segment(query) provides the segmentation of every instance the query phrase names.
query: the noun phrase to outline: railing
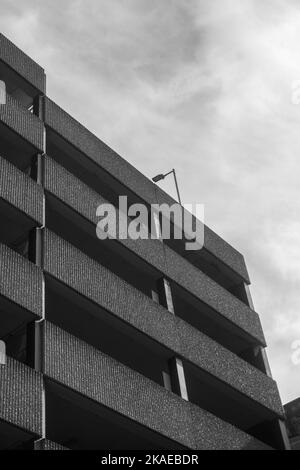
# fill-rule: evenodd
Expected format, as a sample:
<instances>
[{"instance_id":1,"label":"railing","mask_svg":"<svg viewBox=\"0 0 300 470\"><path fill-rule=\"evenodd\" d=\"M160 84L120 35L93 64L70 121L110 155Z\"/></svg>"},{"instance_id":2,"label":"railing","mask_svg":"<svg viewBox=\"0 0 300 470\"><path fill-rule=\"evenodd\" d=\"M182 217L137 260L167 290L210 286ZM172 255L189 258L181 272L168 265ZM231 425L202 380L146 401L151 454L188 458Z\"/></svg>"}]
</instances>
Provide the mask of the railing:
<instances>
[{"instance_id":1,"label":"railing","mask_svg":"<svg viewBox=\"0 0 300 470\"><path fill-rule=\"evenodd\" d=\"M24 78L29 84L41 92L45 92L45 87L46 83L44 71L41 67L10 41L2 34L0 34L0 61L4 62L20 76Z\"/></svg>"},{"instance_id":2,"label":"railing","mask_svg":"<svg viewBox=\"0 0 300 470\"><path fill-rule=\"evenodd\" d=\"M50 323L45 323L45 348L44 371L46 375L96 402L169 438L191 449L259 449L268 448L264 444L213 415L186 401L136 372L126 367L87 344Z\"/></svg>"},{"instance_id":3,"label":"railing","mask_svg":"<svg viewBox=\"0 0 300 470\"><path fill-rule=\"evenodd\" d=\"M38 225L42 225L43 221L43 194L42 187L38 185L29 177L19 170L13 165L6 160L0 157L0 197L19 210L24 213Z\"/></svg>"},{"instance_id":4,"label":"railing","mask_svg":"<svg viewBox=\"0 0 300 470\"><path fill-rule=\"evenodd\" d=\"M93 260L72 245L46 229L44 240L45 244L44 249L44 269L48 273L119 318L198 367L234 388L236 392L242 393L252 400L268 408L275 414L282 415L282 409L276 383L270 378L181 319L175 316L144 294L121 279L99 263Z\"/></svg>"},{"instance_id":5,"label":"railing","mask_svg":"<svg viewBox=\"0 0 300 470\"><path fill-rule=\"evenodd\" d=\"M8 357L6 365L0 365L0 419L8 423L19 427L37 436L42 435L42 376L38 373L26 366Z\"/></svg>"},{"instance_id":6,"label":"railing","mask_svg":"<svg viewBox=\"0 0 300 470\"><path fill-rule=\"evenodd\" d=\"M265 344L265 341L259 317L255 312L242 302L169 247L156 240L134 240L126 239L119 242L156 268L161 273L174 281L218 313L251 336L260 344ZM92 223L97 225L96 211L98 204L106 202L102 197L79 180L73 175L47 156L45 160L45 188Z\"/></svg>"},{"instance_id":7,"label":"railing","mask_svg":"<svg viewBox=\"0 0 300 470\"><path fill-rule=\"evenodd\" d=\"M40 119L25 108L14 98L9 95L7 95L6 105L0 105L0 122L2 122L12 130L32 145L34 149L43 152L44 127L43 123Z\"/></svg>"},{"instance_id":8,"label":"railing","mask_svg":"<svg viewBox=\"0 0 300 470\"><path fill-rule=\"evenodd\" d=\"M4 297L36 315L38 317L42 315L42 271L32 263L3 244L0 244L0 295Z\"/></svg>"}]
</instances>

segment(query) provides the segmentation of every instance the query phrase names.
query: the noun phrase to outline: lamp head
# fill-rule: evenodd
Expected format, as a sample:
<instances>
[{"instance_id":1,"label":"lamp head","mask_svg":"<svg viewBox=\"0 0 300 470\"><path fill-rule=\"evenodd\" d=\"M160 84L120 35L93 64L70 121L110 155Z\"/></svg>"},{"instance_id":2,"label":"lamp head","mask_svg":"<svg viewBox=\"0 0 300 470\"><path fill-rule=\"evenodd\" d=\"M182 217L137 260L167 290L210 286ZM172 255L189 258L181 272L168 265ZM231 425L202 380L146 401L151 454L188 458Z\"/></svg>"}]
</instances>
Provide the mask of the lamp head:
<instances>
[{"instance_id":1,"label":"lamp head","mask_svg":"<svg viewBox=\"0 0 300 470\"><path fill-rule=\"evenodd\" d=\"M161 174L158 175L152 178L152 181L155 182L155 183L164 179L165 175Z\"/></svg>"}]
</instances>

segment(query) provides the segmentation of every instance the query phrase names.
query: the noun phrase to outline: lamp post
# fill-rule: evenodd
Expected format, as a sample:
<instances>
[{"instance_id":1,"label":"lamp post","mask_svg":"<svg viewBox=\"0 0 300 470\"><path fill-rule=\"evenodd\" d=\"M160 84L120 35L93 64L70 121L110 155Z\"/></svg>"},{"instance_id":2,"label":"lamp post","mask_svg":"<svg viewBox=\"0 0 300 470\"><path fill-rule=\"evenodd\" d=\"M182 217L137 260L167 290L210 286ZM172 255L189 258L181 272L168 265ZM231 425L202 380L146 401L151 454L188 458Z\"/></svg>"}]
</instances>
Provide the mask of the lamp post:
<instances>
[{"instance_id":1,"label":"lamp post","mask_svg":"<svg viewBox=\"0 0 300 470\"><path fill-rule=\"evenodd\" d=\"M168 175L173 174L176 189L177 193L178 201L180 205L182 205L179 190L175 169L172 169L171 171L165 174L159 174L156 176L152 178L152 181L156 183L166 178Z\"/></svg>"}]
</instances>

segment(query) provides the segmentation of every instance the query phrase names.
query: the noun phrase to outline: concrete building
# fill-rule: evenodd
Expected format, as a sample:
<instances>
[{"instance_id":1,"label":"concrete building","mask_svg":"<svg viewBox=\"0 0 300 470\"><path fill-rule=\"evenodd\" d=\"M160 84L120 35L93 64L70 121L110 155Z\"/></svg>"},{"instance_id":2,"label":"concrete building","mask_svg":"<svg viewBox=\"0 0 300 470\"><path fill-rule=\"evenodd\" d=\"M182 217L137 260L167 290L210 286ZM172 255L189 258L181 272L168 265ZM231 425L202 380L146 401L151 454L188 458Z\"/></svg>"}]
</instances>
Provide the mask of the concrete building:
<instances>
[{"instance_id":1,"label":"concrete building","mask_svg":"<svg viewBox=\"0 0 300 470\"><path fill-rule=\"evenodd\" d=\"M288 433L290 440L292 450L300 450L300 398L297 399L290 402L284 406L286 417Z\"/></svg>"},{"instance_id":2,"label":"concrete building","mask_svg":"<svg viewBox=\"0 0 300 470\"><path fill-rule=\"evenodd\" d=\"M0 339L6 347L6 364L0 366L0 449L283 449L288 447L282 406L276 383L272 379L265 352L266 343L259 318L253 307L249 291L249 279L243 256L205 225L204 247L200 251L186 252L182 240L99 240L96 236L96 207L107 200L117 206L119 195L127 195L129 203L174 203L170 197L75 120L46 96L44 70L1 34L0 39L0 78L6 87L6 104L0 104Z\"/></svg>"}]
</instances>

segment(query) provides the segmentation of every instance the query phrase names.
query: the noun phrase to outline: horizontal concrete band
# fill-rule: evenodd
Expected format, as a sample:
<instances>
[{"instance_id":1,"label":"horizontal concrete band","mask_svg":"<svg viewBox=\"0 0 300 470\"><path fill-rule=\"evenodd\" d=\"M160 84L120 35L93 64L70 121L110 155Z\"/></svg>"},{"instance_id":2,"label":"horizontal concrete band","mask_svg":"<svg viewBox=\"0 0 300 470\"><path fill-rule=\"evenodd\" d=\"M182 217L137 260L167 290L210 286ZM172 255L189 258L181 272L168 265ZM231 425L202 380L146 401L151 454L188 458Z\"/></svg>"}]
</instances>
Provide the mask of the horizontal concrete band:
<instances>
[{"instance_id":1,"label":"horizontal concrete band","mask_svg":"<svg viewBox=\"0 0 300 470\"><path fill-rule=\"evenodd\" d=\"M0 243L0 294L15 303L27 310L40 317L42 316L42 271L29 261L6 246Z\"/></svg>"},{"instance_id":2,"label":"horizontal concrete band","mask_svg":"<svg viewBox=\"0 0 300 470\"><path fill-rule=\"evenodd\" d=\"M57 443L51 441L47 439L43 439L38 441L34 443L34 450L54 451L66 450L70 450L69 449Z\"/></svg>"},{"instance_id":3,"label":"horizontal concrete band","mask_svg":"<svg viewBox=\"0 0 300 470\"><path fill-rule=\"evenodd\" d=\"M211 414L188 402L141 375L100 352L84 342L46 321L45 328L45 344L44 373L49 377L101 404L191 449L263 449L268 448L264 444Z\"/></svg>"},{"instance_id":4,"label":"horizontal concrete band","mask_svg":"<svg viewBox=\"0 0 300 470\"><path fill-rule=\"evenodd\" d=\"M282 415L282 409L276 383L270 378L181 319L173 315L146 295L121 279L99 263L91 259L76 248L50 231L46 230L44 238L44 270L50 274L105 309L121 319L189 361L270 410L275 414Z\"/></svg>"},{"instance_id":5,"label":"horizontal concrete band","mask_svg":"<svg viewBox=\"0 0 300 470\"><path fill-rule=\"evenodd\" d=\"M176 202L135 168L69 115L52 101L47 98L45 100L45 124L56 132L80 151L136 194L149 204L156 203L168 203L172 204ZM205 227L205 234L204 245L206 249L237 273L247 282L249 282L249 278L244 259L242 255L220 237L207 227Z\"/></svg>"},{"instance_id":6,"label":"horizontal concrete band","mask_svg":"<svg viewBox=\"0 0 300 470\"><path fill-rule=\"evenodd\" d=\"M42 432L42 376L30 368L8 357L6 365L0 365L0 419L10 424L14 425L38 436L41 436Z\"/></svg>"},{"instance_id":7,"label":"horizontal concrete band","mask_svg":"<svg viewBox=\"0 0 300 470\"><path fill-rule=\"evenodd\" d=\"M5 63L19 75L25 79L28 83L41 92L45 92L46 84L46 79L44 71L41 66L40 66L10 41L2 34L0 34L0 60Z\"/></svg>"},{"instance_id":8,"label":"horizontal concrete band","mask_svg":"<svg viewBox=\"0 0 300 470\"><path fill-rule=\"evenodd\" d=\"M0 121L28 142L38 151L43 152L44 127L43 122L36 116L27 110L15 99L8 95L7 96L7 101L5 105L0 105Z\"/></svg>"},{"instance_id":9,"label":"horizontal concrete band","mask_svg":"<svg viewBox=\"0 0 300 470\"><path fill-rule=\"evenodd\" d=\"M265 341L260 321L258 314L238 299L169 247L156 240L135 240L127 239L118 241L135 253L162 273L184 288L193 295L250 335L257 343L265 345ZM92 223L97 224L96 211L98 205L107 202L98 194L48 156L45 159L45 188Z\"/></svg>"},{"instance_id":10,"label":"horizontal concrete band","mask_svg":"<svg viewBox=\"0 0 300 470\"><path fill-rule=\"evenodd\" d=\"M6 160L0 157L0 198L1 198L25 214L39 225L42 225L43 221L43 191L42 187L38 185L29 177Z\"/></svg>"}]
</instances>

